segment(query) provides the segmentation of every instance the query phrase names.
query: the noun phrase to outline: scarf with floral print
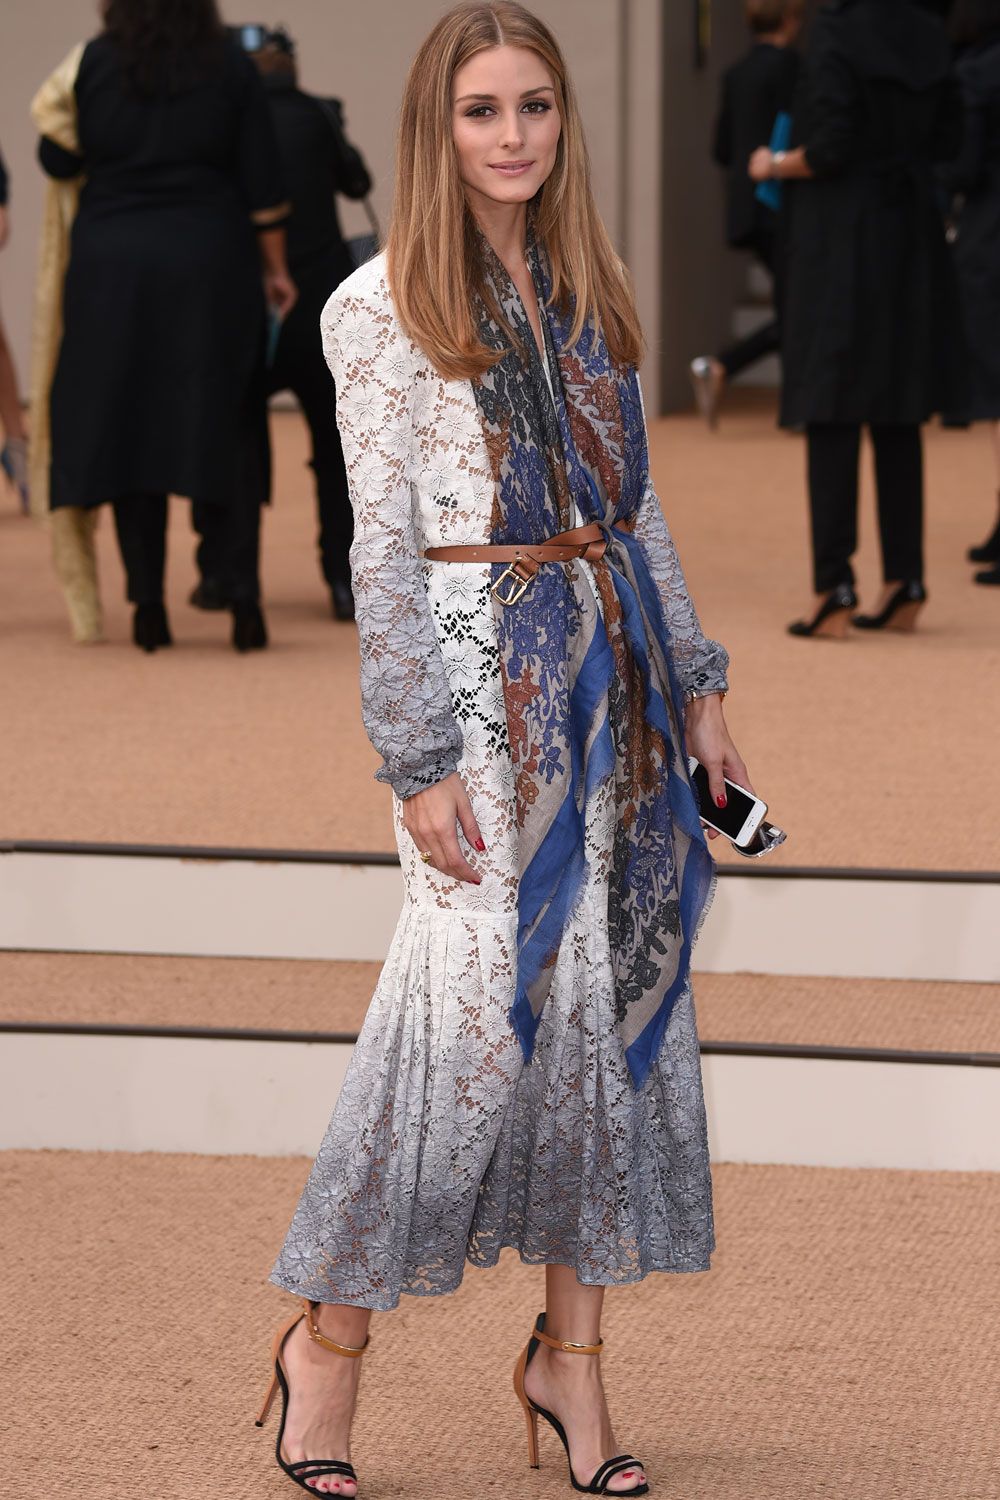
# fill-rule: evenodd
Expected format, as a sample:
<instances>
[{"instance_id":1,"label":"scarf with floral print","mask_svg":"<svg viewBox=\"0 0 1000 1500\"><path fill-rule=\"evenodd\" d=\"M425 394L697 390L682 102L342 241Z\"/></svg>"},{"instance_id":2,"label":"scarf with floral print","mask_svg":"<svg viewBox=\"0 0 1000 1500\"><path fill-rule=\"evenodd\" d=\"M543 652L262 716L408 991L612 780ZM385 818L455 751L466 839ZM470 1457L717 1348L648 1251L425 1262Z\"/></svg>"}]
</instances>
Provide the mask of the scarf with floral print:
<instances>
[{"instance_id":1,"label":"scarf with floral print","mask_svg":"<svg viewBox=\"0 0 1000 1500\"><path fill-rule=\"evenodd\" d=\"M685 761L683 700L672 667L670 641L658 592L632 528L649 478L646 433L636 372L613 365L603 335L588 323L575 345L568 340L575 312L550 305L550 275L544 249L530 237L528 259L540 309L546 359L544 366L522 300L498 257L480 236L487 296L479 301L479 335L486 346L503 352L498 362L472 383L495 482L491 540L495 543L537 542L578 524L599 521L609 542L600 563L544 564L516 605L494 604L506 713L514 771L519 873L516 993L510 1019L529 1061L564 933L581 900L587 877L586 812L598 790L610 785L616 811L608 851L608 932L617 1024L633 1083L640 1088L657 1056L674 1003L688 983L692 943L711 892L713 871ZM494 584L504 566L493 566Z\"/></svg>"}]
</instances>

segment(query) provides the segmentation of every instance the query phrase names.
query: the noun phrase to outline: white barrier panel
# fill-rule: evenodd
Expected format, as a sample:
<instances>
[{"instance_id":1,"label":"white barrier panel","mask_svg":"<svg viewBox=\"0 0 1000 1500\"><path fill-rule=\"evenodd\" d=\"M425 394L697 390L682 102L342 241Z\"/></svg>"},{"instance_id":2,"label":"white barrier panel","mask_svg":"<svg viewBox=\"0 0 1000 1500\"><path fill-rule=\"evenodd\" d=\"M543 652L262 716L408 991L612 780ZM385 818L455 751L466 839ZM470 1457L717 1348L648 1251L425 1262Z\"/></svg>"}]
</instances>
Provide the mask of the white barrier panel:
<instances>
[{"instance_id":1,"label":"white barrier panel","mask_svg":"<svg viewBox=\"0 0 1000 1500\"><path fill-rule=\"evenodd\" d=\"M8 1034L0 1045L0 1148L162 1151L214 1154L313 1155L320 1142L349 1061L350 1045L26 1034ZM918 1064L900 1064L710 1055L704 1059L710 1130L715 1160L824 1166L1000 1171L1000 1069Z\"/></svg>"},{"instance_id":2,"label":"white barrier panel","mask_svg":"<svg viewBox=\"0 0 1000 1500\"><path fill-rule=\"evenodd\" d=\"M402 877L395 866L16 853L0 856L0 948L275 958L383 960L400 908ZM1000 980L1000 884L729 876L719 879L715 903L696 951L695 967L703 971L990 982Z\"/></svg>"},{"instance_id":3,"label":"white barrier panel","mask_svg":"<svg viewBox=\"0 0 1000 1500\"><path fill-rule=\"evenodd\" d=\"M0 857L0 948L57 951L144 953L270 958L383 960L402 901L401 874L395 866L80 855L17 854Z\"/></svg>"}]
</instances>

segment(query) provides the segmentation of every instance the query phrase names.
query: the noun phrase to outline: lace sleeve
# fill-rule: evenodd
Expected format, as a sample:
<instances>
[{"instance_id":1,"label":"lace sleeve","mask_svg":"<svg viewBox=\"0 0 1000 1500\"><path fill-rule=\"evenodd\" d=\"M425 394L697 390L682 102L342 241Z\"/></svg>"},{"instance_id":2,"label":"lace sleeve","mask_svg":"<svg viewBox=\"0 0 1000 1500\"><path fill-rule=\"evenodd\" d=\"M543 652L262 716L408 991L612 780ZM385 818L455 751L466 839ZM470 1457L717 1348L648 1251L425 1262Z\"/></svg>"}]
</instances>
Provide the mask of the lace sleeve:
<instances>
[{"instance_id":1,"label":"lace sleeve","mask_svg":"<svg viewBox=\"0 0 1000 1500\"><path fill-rule=\"evenodd\" d=\"M648 482L637 514L635 532L659 590L667 625L671 635L672 654L681 687L689 696L700 696L727 691L728 653L720 644L705 637L686 584L677 551L652 484Z\"/></svg>"},{"instance_id":2,"label":"lace sleeve","mask_svg":"<svg viewBox=\"0 0 1000 1500\"><path fill-rule=\"evenodd\" d=\"M373 290L352 288L353 277L327 302L322 321L324 351L336 384L337 421L343 444L356 530L350 556L360 645L362 712L367 734L385 763L375 775L404 799L438 782L456 770L462 749L462 733L454 715L444 666L423 581L415 532L410 480L411 393L414 376L414 351L396 321L386 299Z\"/></svg>"},{"instance_id":3,"label":"lace sleeve","mask_svg":"<svg viewBox=\"0 0 1000 1500\"><path fill-rule=\"evenodd\" d=\"M635 535L640 542L648 565L659 590L666 623L671 635L672 655L681 688L690 698L728 691L729 656L722 645L705 637L686 583L678 554L651 480L647 475L645 490L636 516ZM644 424L646 420L641 385L637 383Z\"/></svg>"}]
</instances>

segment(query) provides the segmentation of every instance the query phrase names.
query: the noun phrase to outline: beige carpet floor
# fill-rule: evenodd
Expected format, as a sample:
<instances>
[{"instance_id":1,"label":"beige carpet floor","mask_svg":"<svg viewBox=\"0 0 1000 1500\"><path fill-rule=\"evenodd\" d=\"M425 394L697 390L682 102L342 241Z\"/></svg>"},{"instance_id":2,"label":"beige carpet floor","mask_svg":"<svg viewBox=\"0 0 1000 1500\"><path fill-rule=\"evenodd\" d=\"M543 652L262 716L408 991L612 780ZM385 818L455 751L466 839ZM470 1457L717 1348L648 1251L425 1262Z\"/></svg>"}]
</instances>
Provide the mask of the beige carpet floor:
<instances>
[{"instance_id":1,"label":"beige carpet floor","mask_svg":"<svg viewBox=\"0 0 1000 1500\"><path fill-rule=\"evenodd\" d=\"M0 1021L294 1030L358 1033L379 972L376 963L253 960L0 952ZM700 1032L704 1040L1000 1053L1000 986L985 984L839 979L785 976L701 974L694 979Z\"/></svg>"},{"instance_id":2,"label":"beige carpet floor","mask_svg":"<svg viewBox=\"0 0 1000 1500\"><path fill-rule=\"evenodd\" d=\"M772 398L744 392L712 436L690 415L652 424L652 468L707 629L727 643L733 659L729 720L760 792L791 836L777 863L1000 869L1000 779L990 773L1000 726L1000 703L993 689L1000 666L1000 590L972 588L963 551L992 525L994 484L984 434L928 430L929 606L916 636L855 637L845 644L791 640L783 628L808 602L803 442L774 428ZM4 694L0 757L0 837L363 849L392 848L387 792L371 780L377 762L360 725L355 633L332 621L313 556L314 523L304 429L295 413L275 416L277 501L265 525L264 581L274 648L241 660L227 645L227 617L200 615L184 603L194 577L186 505L173 504L169 599L177 647L148 658L130 646L121 575L108 516L102 518L100 545L109 641L98 648L71 645L43 534L0 497L0 673ZM859 582L863 599L871 602L878 583L867 456Z\"/></svg>"},{"instance_id":3,"label":"beige carpet floor","mask_svg":"<svg viewBox=\"0 0 1000 1500\"><path fill-rule=\"evenodd\" d=\"M716 1169L720 1248L711 1274L691 1278L658 1276L608 1295L605 1376L620 1439L644 1458L659 1500L995 1500L1000 1462L1000 1378L990 1320L1000 1294L1000 1192L993 1176L726 1166ZM261 1434L251 1424L266 1379L269 1338L289 1301L264 1282L308 1167L305 1161L11 1152L0 1157L2 1281L6 1392L0 1435L0 1496L14 1500L61 1492L80 1500L278 1499L293 1490L272 1462L273 1426ZM356 1424L354 1454L367 1500L439 1500L445 1496L513 1495L558 1500L570 1494L557 1442L543 1432L541 1470L527 1468L521 1415L510 1389L510 1369L541 1301L541 1273L506 1254L497 1270L468 1272L460 1292L450 1299L406 1299L400 1311L375 1317Z\"/></svg>"}]
</instances>

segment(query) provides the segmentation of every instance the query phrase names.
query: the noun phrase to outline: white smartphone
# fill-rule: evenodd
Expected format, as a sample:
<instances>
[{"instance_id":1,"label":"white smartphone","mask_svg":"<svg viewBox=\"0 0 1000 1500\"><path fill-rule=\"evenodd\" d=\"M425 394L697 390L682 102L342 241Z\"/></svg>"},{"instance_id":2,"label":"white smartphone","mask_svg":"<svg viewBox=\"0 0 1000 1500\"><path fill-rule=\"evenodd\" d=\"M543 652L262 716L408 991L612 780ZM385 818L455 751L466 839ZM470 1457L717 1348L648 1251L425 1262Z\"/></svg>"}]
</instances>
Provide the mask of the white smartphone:
<instances>
[{"instance_id":1,"label":"white smartphone","mask_svg":"<svg viewBox=\"0 0 1000 1500\"><path fill-rule=\"evenodd\" d=\"M695 758L690 756L688 766L703 822L728 838L741 849L751 843L767 811L767 805L744 788L725 778L727 804L725 808L717 808L710 793L707 771Z\"/></svg>"}]
</instances>

